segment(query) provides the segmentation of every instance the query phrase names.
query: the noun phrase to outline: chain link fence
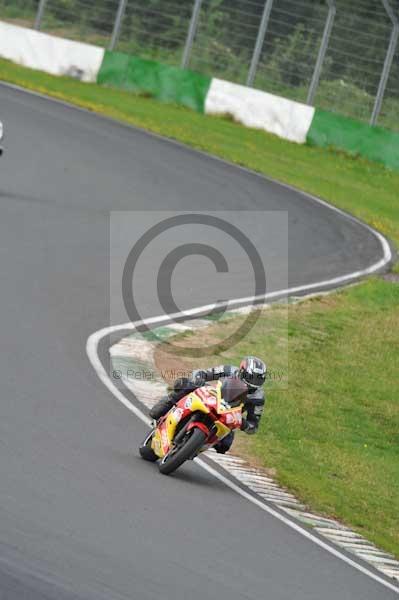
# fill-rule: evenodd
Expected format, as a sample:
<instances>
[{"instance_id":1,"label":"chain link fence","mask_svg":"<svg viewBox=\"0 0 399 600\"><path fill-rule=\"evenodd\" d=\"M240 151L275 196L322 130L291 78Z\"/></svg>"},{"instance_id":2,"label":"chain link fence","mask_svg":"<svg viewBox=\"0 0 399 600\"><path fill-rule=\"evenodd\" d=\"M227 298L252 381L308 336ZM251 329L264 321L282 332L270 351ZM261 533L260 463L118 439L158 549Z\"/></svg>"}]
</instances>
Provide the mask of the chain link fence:
<instances>
[{"instance_id":1,"label":"chain link fence","mask_svg":"<svg viewBox=\"0 0 399 600\"><path fill-rule=\"evenodd\" d=\"M399 131L399 0L145 0L54 0L0 0L0 18L67 38L75 39L179 66L188 67L203 73L267 91Z\"/></svg>"},{"instance_id":2,"label":"chain link fence","mask_svg":"<svg viewBox=\"0 0 399 600\"><path fill-rule=\"evenodd\" d=\"M116 50L138 55L144 58L150 58L174 65L180 65L193 7L193 2L183 2L179 4L178 0L168 1L158 1L142 2L142 0L129 0L126 5L118 39L115 45Z\"/></svg>"}]
</instances>

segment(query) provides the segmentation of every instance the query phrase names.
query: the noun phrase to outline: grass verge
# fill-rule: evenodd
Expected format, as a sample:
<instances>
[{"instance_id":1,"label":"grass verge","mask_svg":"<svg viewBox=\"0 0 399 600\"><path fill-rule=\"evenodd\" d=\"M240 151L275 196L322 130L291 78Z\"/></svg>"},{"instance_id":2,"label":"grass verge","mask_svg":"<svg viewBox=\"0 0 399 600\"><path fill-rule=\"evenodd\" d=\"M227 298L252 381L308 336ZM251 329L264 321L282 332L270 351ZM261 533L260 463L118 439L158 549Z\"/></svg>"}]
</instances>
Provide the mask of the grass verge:
<instances>
[{"instance_id":1,"label":"grass verge","mask_svg":"<svg viewBox=\"0 0 399 600\"><path fill-rule=\"evenodd\" d=\"M237 364L241 356L250 353L264 357L274 372L284 371L285 348L288 344L289 381L287 386L268 381L267 406L258 434L252 437L239 434L238 450L251 461L274 470L276 478L291 490L314 510L337 518L353 527L376 544L399 557L398 507L399 503L399 401L397 391L397 373L399 362L399 286L380 279L373 279L364 284L349 288L333 295L320 297L289 306L287 324L287 307L276 306L262 312L256 327L232 350L206 358L206 365L201 357L182 360L187 369L221 363ZM176 345L200 347L224 339L237 328L243 316L218 322L206 329L176 337ZM167 346L160 345L156 352L156 365L164 373L181 365L182 359L174 357Z\"/></svg>"},{"instance_id":2,"label":"grass verge","mask_svg":"<svg viewBox=\"0 0 399 600\"><path fill-rule=\"evenodd\" d=\"M242 439L243 451L259 462L275 469L281 482L291 488L313 508L335 516L350 524L381 546L399 556L399 534L396 520L399 501L398 441L399 419L397 388L399 305L399 286L377 279L331 296L289 307L288 325L277 307L262 316L254 332L227 355L213 357L214 361L236 361L241 354L252 352L264 357L277 368L281 359L282 330L288 330L289 385L286 390L270 388L268 412L257 437ZM399 174L373 163L332 151L296 145L260 131L247 129L226 119L207 117L176 106L162 105L150 99L65 78L55 77L0 60L0 79L34 90L163 135L291 184L319 196L365 220L399 244L399 215L398 206ZM206 332L214 338L223 336L226 328L235 324L226 320Z\"/></svg>"}]
</instances>

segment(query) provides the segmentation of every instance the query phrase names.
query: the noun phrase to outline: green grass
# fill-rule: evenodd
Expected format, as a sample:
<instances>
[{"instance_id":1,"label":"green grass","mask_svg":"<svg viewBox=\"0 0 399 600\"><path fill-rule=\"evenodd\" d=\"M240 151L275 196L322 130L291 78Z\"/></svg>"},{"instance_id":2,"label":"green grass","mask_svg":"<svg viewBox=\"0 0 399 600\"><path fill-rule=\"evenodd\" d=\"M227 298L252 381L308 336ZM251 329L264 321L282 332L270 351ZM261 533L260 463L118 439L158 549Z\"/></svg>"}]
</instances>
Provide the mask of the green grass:
<instances>
[{"instance_id":1,"label":"green grass","mask_svg":"<svg viewBox=\"0 0 399 600\"><path fill-rule=\"evenodd\" d=\"M334 515L357 528L376 543L399 556L399 534L396 520L399 503L398 440L399 427L397 385L398 349L399 285L373 279L367 283L335 295L289 307L289 320L287 325L286 312L277 308L263 316L254 332L223 359L234 360L242 353L254 352L262 356L276 369L284 368L288 339L289 383L287 390L271 385L267 416L264 420L259 435L250 439L244 450L269 467L274 467L281 482L291 488L313 508ZM0 79L26 87L181 141L189 145L268 175L319 196L367 221L399 244L399 216L398 203L399 175L379 165L332 151L296 145L260 131L246 129L226 119L207 117L176 106L162 105L150 99L65 78L60 78L33 71L0 59ZM215 338L233 323L227 321L215 325L210 335Z\"/></svg>"},{"instance_id":2,"label":"green grass","mask_svg":"<svg viewBox=\"0 0 399 600\"><path fill-rule=\"evenodd\" d=\"M364 284L352 287L333 295L316 298L286 307L276 306L263 312L255 328L234 348L206 359L206 364L237 363L244 354L252 353L264 358L272 371L287 371L287 345L288 349L288 383L284 386L268 381L267 406L258 434L252 437L241 434L236 447L252 461L275 471L277 479L295 493L314 510L333 516L350 525L381 547L399 556L398 508L399 504L399 407L398 384L399 346L399 286L383 280L373 279ZM176 343L199 346L224 339L238 328L243 316L214 324L209 328L177 338ZM157 366L165 369L174 359L162 345L156 355ZM202 358L184 360L186 368L205 366Z\"/></svg>"}]
</instances>

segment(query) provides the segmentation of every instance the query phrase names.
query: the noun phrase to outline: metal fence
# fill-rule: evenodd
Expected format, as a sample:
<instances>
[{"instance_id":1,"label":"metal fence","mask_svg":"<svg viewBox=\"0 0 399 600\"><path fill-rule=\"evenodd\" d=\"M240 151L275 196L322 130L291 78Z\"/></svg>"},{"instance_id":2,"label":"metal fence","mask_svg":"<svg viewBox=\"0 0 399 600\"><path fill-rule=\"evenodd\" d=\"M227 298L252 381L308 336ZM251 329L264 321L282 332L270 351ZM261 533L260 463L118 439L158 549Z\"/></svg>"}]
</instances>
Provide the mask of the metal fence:
<instances>
[{"instance_id":1,"label":"metal fence","mask_svg":"<svg viewBox=\"0 0 399 600\"><path fill-rule=\"evenodd\" d=\"M155 59L254 87L376 124L399 130L399 0L95 0L0 0L0 17L71 39L78 39L113 49Z\"/></svg>"}]
</instances>

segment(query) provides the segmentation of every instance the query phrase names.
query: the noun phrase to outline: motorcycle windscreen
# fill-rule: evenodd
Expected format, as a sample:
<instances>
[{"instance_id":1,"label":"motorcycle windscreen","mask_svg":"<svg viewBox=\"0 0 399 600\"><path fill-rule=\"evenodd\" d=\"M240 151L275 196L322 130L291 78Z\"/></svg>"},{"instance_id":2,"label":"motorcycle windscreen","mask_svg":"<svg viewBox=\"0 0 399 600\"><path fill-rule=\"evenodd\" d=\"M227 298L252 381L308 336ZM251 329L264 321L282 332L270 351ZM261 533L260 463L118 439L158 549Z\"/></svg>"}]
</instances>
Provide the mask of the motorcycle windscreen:
<instances>
[{"instance_id":1,"label":"motorcycle windscreen","mask_svg":"<svg viewBox=\"0 0 399 600\"><path fill-rule=\"evenodd\" d=\"M229 377L224 379L221 388L221 396L228 407L233 408L240 406L241 404L245 403L247 396L247 386L239 378L235 377Z\"/></svg>"}]
</instances>

